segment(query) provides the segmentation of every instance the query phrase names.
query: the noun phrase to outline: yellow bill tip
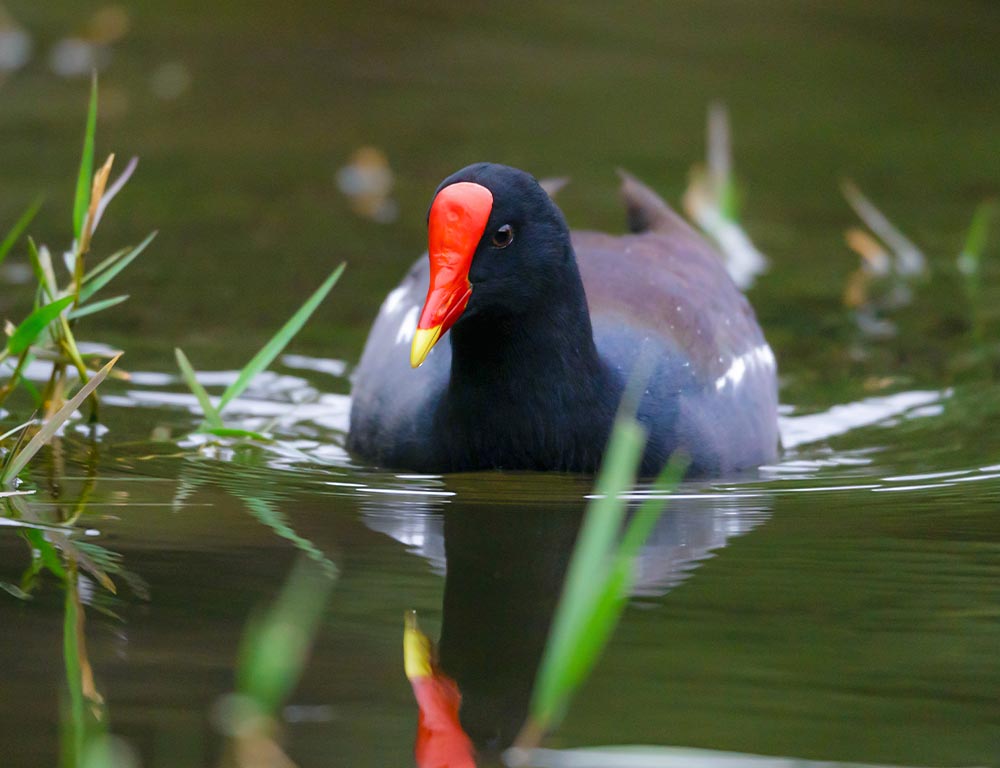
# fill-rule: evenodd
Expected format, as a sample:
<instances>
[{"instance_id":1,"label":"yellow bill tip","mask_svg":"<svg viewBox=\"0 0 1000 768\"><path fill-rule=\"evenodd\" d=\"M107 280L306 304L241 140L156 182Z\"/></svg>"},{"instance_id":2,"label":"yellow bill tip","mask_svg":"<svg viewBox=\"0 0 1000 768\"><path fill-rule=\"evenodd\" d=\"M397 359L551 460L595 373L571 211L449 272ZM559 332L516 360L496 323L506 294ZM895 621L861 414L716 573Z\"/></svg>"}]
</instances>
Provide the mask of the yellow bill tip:
<instances>
[{"instance_id":1,"label":"yellow bill tip","mask_svg":"<svg viewBox=\"0 0 1000 768\"><path fill-rule=\"evenodd\" d=\"M440 337L442 330L442 324L432 328L426 329L417 328L412 341L410 360L412 368L418 368L425 360L427 356Z\"/></svg>"},{"instance_id":2,"label":"yellow bill tip","mask_svg":"<svg viewBox=\"0 0 1000 768\"><path fill-rule=\"evenodd\" d=\"M432 647L429 638L421 632L416 620L416 613L410 610L406 615L404 627L404 665L407 678L412 681L423 678L431 677L433 673L432 664Z\"/></svg>"}]
</instances>

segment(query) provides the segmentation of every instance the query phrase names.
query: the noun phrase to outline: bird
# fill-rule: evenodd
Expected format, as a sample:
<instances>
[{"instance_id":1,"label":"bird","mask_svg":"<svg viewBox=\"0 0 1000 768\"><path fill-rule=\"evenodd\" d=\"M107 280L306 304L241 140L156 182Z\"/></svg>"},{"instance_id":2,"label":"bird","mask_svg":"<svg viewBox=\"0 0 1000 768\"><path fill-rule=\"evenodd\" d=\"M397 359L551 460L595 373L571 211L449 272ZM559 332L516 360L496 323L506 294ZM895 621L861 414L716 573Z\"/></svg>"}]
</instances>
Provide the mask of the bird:
<instances>
[{"instance_id":1,"label":"bird","mask_svg":"<svg viewBox=\"0 0 1000 768\"><path fill-rule=\"evenodd\" d=\"M689 475L721 476L773 462L778 452L776 360L748 300L731 281L715 249L651 189L631 175L620 171L629 232L620 235L570 230L559 207L532 174L509 166L482 162L458 170L438 185L428 212L428 249L382 303L354 372L347 449L356 459L384 468L438 474L492 470L553 471L592 474L598 470L624 396L647 435L639 473L652 477L679 451L687 455Z\"/></svg>"}]
</instances>

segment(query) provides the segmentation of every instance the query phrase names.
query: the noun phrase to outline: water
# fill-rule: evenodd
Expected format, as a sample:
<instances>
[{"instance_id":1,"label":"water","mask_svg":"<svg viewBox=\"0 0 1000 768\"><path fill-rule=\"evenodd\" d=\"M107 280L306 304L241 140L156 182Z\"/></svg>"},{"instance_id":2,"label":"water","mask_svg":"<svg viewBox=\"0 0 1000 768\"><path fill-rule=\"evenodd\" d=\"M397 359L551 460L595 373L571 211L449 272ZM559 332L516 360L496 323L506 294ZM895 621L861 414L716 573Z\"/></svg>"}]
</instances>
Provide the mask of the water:
<instances>
[{"instance_id":1,"label":"water","mask_svg":"<svg viewBox=\"0 0 1000 768\"><path fill-rule=\"evenodd\" d=\"M399 649L404 611L414 609L464 686L467 727L485 743L519 727L536 659L590 482L585 478L537 475L400 476L356 464L342 451L351 371L378 305L422 247L425 206L439 179L473 159L493 159L573 180L558 198L573 226L621 229L612 169L623 165L676 202L703 147L705 108L717 96L729 104L746 227L772 266L749 293L780 364L786 449L779 463L742 477L683 485L642 556L636 593L612 642L548 746L644 744L807 759L905 765L1000 765L1000 430L996 357L988 348L998 329L996 238L987 254L979 302L971 307L954 263L975 204L998 192L1000 119L993 54L1000 16L992 4L790 3L673 3L668 8L610 9L594 2L518 9L438 3L423 9L229 3L125 6L129 25L103 72L98 153L140 154L139 173L109 210L96 246L104 252L159 228L156 243L118 280L132 301L83 325L85 337L122 347L133 381L106 387L105 435L95 442L74 429L31 469L40 493L24 502L39 525L67 519L86 496L76 538L120 554L130 577L116 575L117 596L81 576L87 653L111 723L151 767L213 765L224 744L211 712L233 687L236 651L250 611L274 597L302 548L340 570L306 674L283 713L287 751L299 765L410 765L417 713ZM34 40L34 59L0 84L0 221L11 221L37 191L48 201L33 231L55 246L65 243L87 84L51 73L46 52L63 37L85 28L96 5L61 2L6 4ZM64 596L56 579L44 576L31 601L0 594L0 765L16 767L57 763L66 678L63 663ZM934 273L890 319L896 335L878 339L861 332L841 298L857 259L841 241L854 219L836 185L851 176L927 252ZM346 258L349 272L279 365L234 406L232 419L252 429L278 417L273 447L222 451L185 436L196 423L194 404L174 374L172 346L182 345L215 392L337 263ZM381 148L394 169L399 218L385 225L355 214L334 179L362 144ZM22 527L0 526L0 580L18 584L29 560ZM30 299L9 268L4 274L3 315L18 318Z\"/></svg>"}]
</instances>

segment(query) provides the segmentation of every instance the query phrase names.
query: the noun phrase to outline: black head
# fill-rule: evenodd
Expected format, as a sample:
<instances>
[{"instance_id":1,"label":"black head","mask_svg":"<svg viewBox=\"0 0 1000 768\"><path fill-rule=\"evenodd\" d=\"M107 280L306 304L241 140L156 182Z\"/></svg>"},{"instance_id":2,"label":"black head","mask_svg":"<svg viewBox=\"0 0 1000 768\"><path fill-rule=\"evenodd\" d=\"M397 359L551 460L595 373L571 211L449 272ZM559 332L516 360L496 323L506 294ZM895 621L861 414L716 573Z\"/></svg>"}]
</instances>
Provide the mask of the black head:
<instances>
[{"instance_id":1,"label":"black head","mask_svg":"<svg viewBox=\"0 0 1000 768\"><path fill-rule=\"evenodd\" d=\"M484 311L516 314L531 311L538 301L550 296L568 259L572 259L569 247L569 233L563 214L532 175L513 167L490 163L477 163L460 170L443 181L436 191L435 196L444 188L458 182L470 182L485 187L493 194L493 205L483 234L474 252L468 278L473 288L468 305L460 320Z\"/></svg>"},{"instance_id":2,"label":"black head","mask_svg":"<svg viewBox=\"0 0 1000 768\"><path fill-rule=\"evenodd\" d=\"M436 191L428 216L431 283L413 344L411 363L419 365L435 342L452 325L479 316L506 316L537 312L570 285L575 286L578 278L565 218L533 176L517 169L499 164L477 163L461 170L444 180Z\"/></svg>"}]
</instances>

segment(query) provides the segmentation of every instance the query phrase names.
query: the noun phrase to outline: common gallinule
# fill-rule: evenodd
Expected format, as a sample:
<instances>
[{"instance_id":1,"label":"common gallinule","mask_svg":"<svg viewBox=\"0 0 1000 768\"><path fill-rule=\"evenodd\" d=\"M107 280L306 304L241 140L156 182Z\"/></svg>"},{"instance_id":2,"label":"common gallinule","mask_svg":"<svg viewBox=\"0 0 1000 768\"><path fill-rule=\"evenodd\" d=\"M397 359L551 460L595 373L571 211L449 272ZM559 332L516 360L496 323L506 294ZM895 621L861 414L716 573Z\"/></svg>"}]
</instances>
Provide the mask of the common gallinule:
<instances>
[{"instance_id":1,"label":"common gallinule","mask_svg":"<svg viewBox=\"0 0 1000 768\"><path fill-rule=\"evenodd\" d=\"M599 465L620 400L638 360L647 379L638 404L638 417L650 433L641 472L652 475L680 447L691 456L690 473L719 474L771 461L778 451L776 363L748 302L731 281L714 250L652 191L624 173L623 191L632 235L570 232L561 212L531 174L503 165L478 162L445 179L437 189L428 215L429 258L421 258L382 304L354 376L348 449L357 456L382 466L436 473L496 468L593 472Z\"/></svg>"}]
</instances>

